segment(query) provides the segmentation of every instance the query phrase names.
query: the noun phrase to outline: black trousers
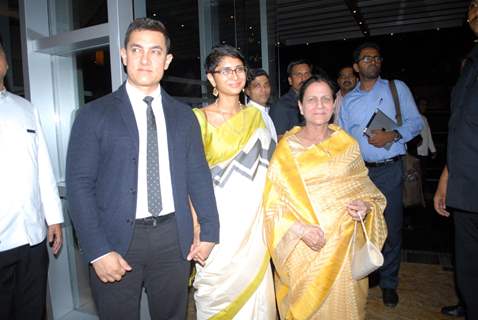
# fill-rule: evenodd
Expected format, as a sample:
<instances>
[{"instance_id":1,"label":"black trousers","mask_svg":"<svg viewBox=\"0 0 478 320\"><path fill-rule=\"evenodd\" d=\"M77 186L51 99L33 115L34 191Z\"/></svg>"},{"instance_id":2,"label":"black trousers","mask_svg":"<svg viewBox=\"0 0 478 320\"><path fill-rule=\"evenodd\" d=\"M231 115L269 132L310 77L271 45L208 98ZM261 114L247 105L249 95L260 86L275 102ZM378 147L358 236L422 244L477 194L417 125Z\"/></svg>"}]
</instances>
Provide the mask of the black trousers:
<instances>
[{"instance_id":1,"label":"black trousers","mask_svg":"<svg viewBox=\"0 0 478 320\"><path fill-rule=\"evenodd\" d=\"M46 239L39 244L34 246L25 245L6 251L0 252L0 319L5 320L32 320L45 318L46 304L47 277L49 260L46 245Z\"/></svg>"},{"instance_id":2,"label":"black trousers","mask_svg":"<svg viewBox=\"0 0 478 320\"><path fill-rule=\"evenodd\" d=\"M457 285L466 308L467 320L478 320L478 213L473 213L457 210L453 211L455 230L455 269Z\"/></svg>"},{"instance_id":3,"label":"black trousers","mask_svg":"<svg viewBox=\"0 0 478 320\"><path fill-rule=\"evenodd\" d=\"M182 257L179 245L175 216L171 214L161 219L156 225L147 225L136 223L132 240L127 253L124 258L132 268L119 282L111 283L104 283L100 281L92 267L90 267L90 283L98 314L101 320L108 319L114 320L121 319L135 320L140 318L140 302L143 286L148 296L149 308L151 319L181 320L186 318L186 314L188 294L188 281L191 263Z\"/></svg>"}]
</instances>

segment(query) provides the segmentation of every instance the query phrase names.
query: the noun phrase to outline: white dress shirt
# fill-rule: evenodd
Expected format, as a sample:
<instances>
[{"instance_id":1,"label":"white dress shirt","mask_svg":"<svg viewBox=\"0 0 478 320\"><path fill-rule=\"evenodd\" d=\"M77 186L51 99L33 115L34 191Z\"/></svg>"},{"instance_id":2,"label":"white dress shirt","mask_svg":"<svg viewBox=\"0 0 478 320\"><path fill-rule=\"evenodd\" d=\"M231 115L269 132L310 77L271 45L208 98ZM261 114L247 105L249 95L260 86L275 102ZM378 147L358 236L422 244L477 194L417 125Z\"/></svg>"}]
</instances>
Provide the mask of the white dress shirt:
<instances>
[{"instance_id":1,"label":"white dress shirt","mask_svg":"<svg viewBox=\"0 0 478 320\"><path fill-rule=\"evenodd\" d=\"M334 104L334 117L333 122L334 124L339 125L339 117L340 111L343 101L344 96L342 95L341 90L338 90L336 94L336 98Z\"/></svg>"},{"instance_id":2,"label":"white dress shirt","mask_svg":"<svg viewBox=\"0 0 478 320\"><path fill-rule=\"evenodd\" d=\"M37 245L45 239L47 232L46 224L51 225L63 222L63 215L56 182L39 120L38 112L31 103L20 97L3 90L0 94L0 148L1 152L0 163L0 252L8 250L24 245Z\"/></svg>"},{"instance_id":3,"label":"white dress shirt","mask_svg":"<svg viewBox=\"0 0 478 320\"><path fill-rule=\"evenodd\" d=\"M254 101L250 99L249 98L248 105L256 108L260 111L261 111L264 121L267 127L271 133L272 138L277 144L277 134L273 122L268 113L269 108L261 105Z\"/></svg>"},{"instance_id":4,"label":"white dress shirt","mask_svg":"<svg viewBox=\"0 0 478 320\"><path fill-rule=\"evenodd\" d=\"M136 216L137 219L152 216L148 209L147 184L147 124L146 115L147 105L143 100L146 95L142 92L134 87L128 82L126 82L126 90L132 106L135 117L139 135L138 177ZM160 215L165 215L175 211L170 169L167 135L166 125L162 103L160 85L150 96L154 98L152 102L152 107L156 123L158 139L158 148L160 183L162 207Z\"/></svg>"},{"instance_id":5,"label":"white dress shirt","mask_svg":"<svg viewBox=\"0 0 478 320\"><path fill-rule=\"evenodd\" d=\"M421 114L424 125L422 129L420 134L422 138L422 142L417 148L417 154L421 156L428 156L429 152L434 153L436 152L436 150L432 137L431 131L426 117L422 115Z\"/></svg>"}]
</instances>

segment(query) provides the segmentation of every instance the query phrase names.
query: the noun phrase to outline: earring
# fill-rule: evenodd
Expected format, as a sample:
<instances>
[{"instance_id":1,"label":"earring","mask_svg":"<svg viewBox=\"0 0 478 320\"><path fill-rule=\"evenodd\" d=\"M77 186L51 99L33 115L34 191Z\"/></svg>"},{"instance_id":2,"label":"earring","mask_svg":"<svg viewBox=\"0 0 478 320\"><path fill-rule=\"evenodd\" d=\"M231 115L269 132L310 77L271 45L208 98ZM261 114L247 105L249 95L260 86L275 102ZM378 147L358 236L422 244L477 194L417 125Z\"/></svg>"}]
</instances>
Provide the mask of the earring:
<instances>
[{"instance_id":1,"label":"earring","mask_svg":"<svg viewBox=\"0 0 478 320\"><path fill-rule=\"evenodd\" d=\"M219 93L218 92L217 88L215 86L213 89L212 95L213 93L213 96L217 97Z\"/></svg>"}]
</instances>

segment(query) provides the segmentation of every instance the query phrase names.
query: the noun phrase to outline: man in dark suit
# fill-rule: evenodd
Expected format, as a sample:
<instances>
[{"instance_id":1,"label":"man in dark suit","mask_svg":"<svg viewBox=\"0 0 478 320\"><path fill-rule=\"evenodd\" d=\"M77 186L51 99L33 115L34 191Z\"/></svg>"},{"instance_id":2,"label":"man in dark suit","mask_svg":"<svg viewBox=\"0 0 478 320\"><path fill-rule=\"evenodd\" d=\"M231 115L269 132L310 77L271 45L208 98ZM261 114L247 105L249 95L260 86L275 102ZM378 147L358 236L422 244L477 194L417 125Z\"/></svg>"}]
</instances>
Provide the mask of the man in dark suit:
<instances>
[{"instance_id":1,"label":"man in dark suit","mask_svg":"<svg viewBox=\"0 0 478 320\"><path fill-rule=\"evenodd\" d=\"M298 93L303 83L312 76L312 64L307 60L301 59L290 62L287 68L288 80L290 87L289 91L280 98L271 108L269 114L274 124L277 134L279 138L287 131L303 122L303 118L298 107Z\"/></svg>"},{"instance_id":2,"label":"man in dark suit","mask_svg":"<svg viewBox=\"0 0 478 320\"><path fill-rule=\"evenodd\" d=\"M173 56L169 52L170 42L166 29L161 22L145 18L131 22L125 36L125 47L121 49L122 60L127 69L128 79L118 90L81 108L72 128L67 158L66 180L70 213L85 257L90 264L90 282L100 319L139 319L140 296L144 286L148 295L151 319L184 319L186 315L188 277L192 258L203 265L215 243L219 242L219 222L210 173L205 157L198 123L189 107L175 100L162 90L159 83ZM195 207L201 230L200 239L193 244L193 223L189 202Z\"/></svg>"},{"instance_id":3,"label":"man in dark suit","mask_svg":"<svg viewBox=\"0 0 478 320\"><path fill-rule=\"evenodd\" d=\"M476 254L478 250L478 200L476 191L478 187L478 87L478 45L475 45L465 61L461 75L452 91L451 100L451 114L449 122L447 153L447 163L442 173L434 198L434 207L439 214L446 217L453 215L455 232L455 271L458 290L465 306L452 306L443 308L442 312L449 315L458 316L466 312L466 320L478 319L478 300L476 294L478 290L478 258ZM478 0L474 0L469 3L468 16L468 23L474 34L478 37Z\"/></svg>"}]
</instances>

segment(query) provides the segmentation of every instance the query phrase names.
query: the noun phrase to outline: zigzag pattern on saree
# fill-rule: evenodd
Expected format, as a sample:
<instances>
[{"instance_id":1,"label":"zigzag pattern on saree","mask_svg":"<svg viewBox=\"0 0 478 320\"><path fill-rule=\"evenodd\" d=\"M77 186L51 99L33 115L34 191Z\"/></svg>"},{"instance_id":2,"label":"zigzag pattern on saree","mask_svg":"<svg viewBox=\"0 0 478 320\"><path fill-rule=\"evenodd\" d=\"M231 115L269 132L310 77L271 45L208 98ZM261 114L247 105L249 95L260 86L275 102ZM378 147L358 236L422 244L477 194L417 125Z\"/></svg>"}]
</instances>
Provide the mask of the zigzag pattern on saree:
<instances>
[{"instance_id":1,"label":"zigzag pattern on saree","mask_svg":"<svg viewBox=\"0 0 478 320\"><path fill-rule=\"evenodd\" d=\"M260 140L258 139L250 149L249 151L242 151L233 158L226 167L216 166L211 169L212 176L214 185L221 187L225 185L229 178L233 173L238 173L252 180L255 178L259 166L268 167L269 161L275 148L275 143L272 139L268 149L264 149Z\"/></svg>"}]
</instances>

